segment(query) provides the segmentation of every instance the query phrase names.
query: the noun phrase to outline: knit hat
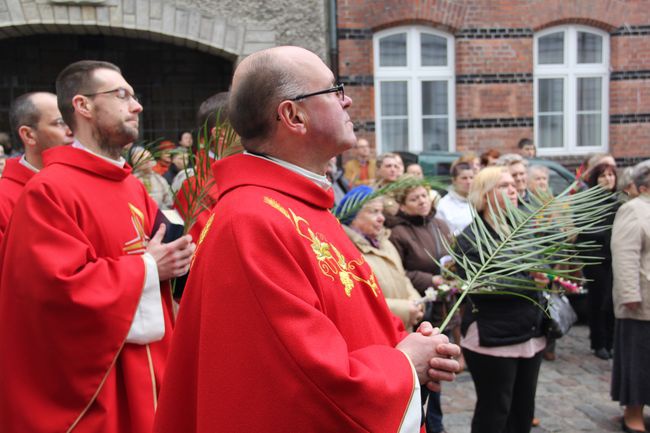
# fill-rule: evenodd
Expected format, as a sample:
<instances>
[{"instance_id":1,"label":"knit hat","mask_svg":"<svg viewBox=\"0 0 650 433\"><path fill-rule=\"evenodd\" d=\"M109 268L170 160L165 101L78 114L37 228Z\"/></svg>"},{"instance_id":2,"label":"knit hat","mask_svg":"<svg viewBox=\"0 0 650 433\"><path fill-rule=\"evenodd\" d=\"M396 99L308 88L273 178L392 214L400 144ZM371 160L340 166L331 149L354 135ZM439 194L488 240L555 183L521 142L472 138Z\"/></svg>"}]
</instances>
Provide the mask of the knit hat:
<instances>
[{"instance_id":1,"label":"knit hat","mask_svg":"<svg viewBox=\"0 0 650 433\"><path fill-rule=\"evenodd\" d=\"M349 225L354 219L363 205L367 201L366 199L373 193L373 189L366 185L361 185L352 189L345 195L337 206L334 213L337 218L339 219L342 224Z\"/></svg>"}]
</instances>

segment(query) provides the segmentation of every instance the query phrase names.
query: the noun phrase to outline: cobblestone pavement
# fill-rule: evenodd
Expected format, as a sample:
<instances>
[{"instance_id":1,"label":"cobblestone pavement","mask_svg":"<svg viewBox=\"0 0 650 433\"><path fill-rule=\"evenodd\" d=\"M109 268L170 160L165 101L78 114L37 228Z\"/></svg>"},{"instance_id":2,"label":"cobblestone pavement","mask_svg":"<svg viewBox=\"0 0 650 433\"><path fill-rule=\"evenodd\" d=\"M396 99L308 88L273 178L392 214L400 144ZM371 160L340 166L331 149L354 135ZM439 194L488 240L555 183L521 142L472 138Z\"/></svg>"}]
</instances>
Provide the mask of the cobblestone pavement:
<instances>
[{"instance_id":1,"label":"cobblestone pavement","mask_svg":"<svg viewBox=\"0 0 650 433\"><path fill-rule=\"evenodd\" d=\"M589 351L588 329L586 325L575 325L567 335L558 340L556 350L557 358L554 362L543 361L540 372L536 402L536 415L541 421L541 426L532 429L532 433L560 432L564 433L583 432L621 432L620 419L622 411L617 402L613 402L609 396L611 362L598 359ZM445 427L448 433L469 433L475 398L473 383L469 372L462 372L454 383L444 383L442 393L442 401ZM646 414L646 425L650 427L650 421Z\"/></svg>"}]
</instances>

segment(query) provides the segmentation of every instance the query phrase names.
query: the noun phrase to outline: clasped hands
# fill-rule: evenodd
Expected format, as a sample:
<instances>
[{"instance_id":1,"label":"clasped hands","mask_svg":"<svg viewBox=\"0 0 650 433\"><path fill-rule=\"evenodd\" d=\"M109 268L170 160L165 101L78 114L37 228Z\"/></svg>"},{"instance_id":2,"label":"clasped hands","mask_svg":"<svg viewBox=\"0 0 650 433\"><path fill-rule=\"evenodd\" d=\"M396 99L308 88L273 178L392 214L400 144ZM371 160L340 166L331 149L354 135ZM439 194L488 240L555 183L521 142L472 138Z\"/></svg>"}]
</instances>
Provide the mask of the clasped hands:
<instances>
[{"instance_id":1,"label":"clasped hands","mask_svg":"<svg viewBox=\"0 0 650 433\"><path fill-rule=\"evenodd\" d=\"M453 381L456 373L460 370L460 365L456 358L461 354L460 347L455 344L449 343L448 337L440 333L439 328L435 328L428 322L423 322L417 331L406 336L396 347L407 355L415 368L420 384L425 385L429 390L437 392L441 389L440 381Z\"/></svg>"}]
</instances>

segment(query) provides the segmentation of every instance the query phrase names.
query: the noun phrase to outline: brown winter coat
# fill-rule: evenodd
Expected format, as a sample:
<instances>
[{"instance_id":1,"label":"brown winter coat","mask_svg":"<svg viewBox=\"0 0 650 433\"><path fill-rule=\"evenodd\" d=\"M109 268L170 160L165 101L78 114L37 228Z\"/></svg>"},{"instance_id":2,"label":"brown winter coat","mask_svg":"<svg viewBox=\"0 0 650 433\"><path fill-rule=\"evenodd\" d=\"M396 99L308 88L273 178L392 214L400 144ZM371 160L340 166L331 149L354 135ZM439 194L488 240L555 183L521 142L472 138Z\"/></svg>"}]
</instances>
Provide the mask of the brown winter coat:
<instances>
[{"instance_id":1,"label":"brown winter coat","mask_svg":"<svg viewBox=\"0 0 650 433\"><path fill-rule=\"evenodd\" d=\"M378 237L379 248L374 247L367 239L358 232L348 226L343 225L344 231L361 252L375 275L391 312L400 318L407 330L413 325L409 320L409 308L413 300L419 300L420 296L405 273L400 256L394 246L388 239L391 230L386 229L382 231Z\"/></svg>"}]
</instances>

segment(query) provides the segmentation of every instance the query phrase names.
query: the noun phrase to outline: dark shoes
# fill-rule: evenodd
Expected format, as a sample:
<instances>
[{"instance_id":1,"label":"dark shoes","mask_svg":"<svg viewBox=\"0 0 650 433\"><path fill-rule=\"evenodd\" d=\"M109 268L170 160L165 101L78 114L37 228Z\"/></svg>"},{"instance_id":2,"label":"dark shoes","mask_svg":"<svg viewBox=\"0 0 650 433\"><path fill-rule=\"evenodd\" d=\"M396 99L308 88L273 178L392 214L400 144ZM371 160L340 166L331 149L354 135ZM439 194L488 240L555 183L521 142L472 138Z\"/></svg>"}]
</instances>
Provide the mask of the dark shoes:
<instances>
[{"instance_id":1,"label":"dark shoes","mask_svg":"<svg viewBox=\"0 0 650 433\"><path fill-rule=\"evenodd\" d=\"M624 418L622 418L621 421L622 431L628 433L646 433L646 430L638 430L630 428L626 425Z\"/></svg>"},{"instance_id":2,"label":"dark shoes","mask_svg":"<svg viewBox=\"0 0 650 433\"><path fill-rule=\"evenodd\" d=\"M549 352L545 351L543 354L543 359L547 361L554 361L556 360L556 356L555 352Z\"/></svg>"},{"instance_id":3,"label":"dark shoes","mask_svg":"<svg viewBox=\"0 0 650 433\"><path fill-rule=\"evenodd\" d=\"M603 360L607 360L611 359L611 356L608 350L604 348L600 348L595 350L594 355L599 358Z\"/></svg>"}]
</instances>

